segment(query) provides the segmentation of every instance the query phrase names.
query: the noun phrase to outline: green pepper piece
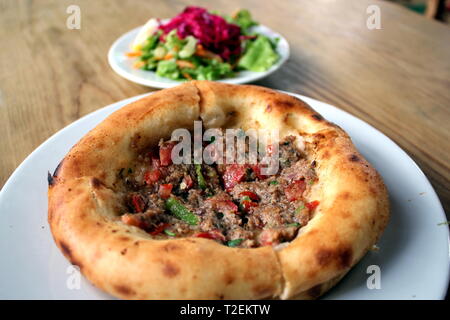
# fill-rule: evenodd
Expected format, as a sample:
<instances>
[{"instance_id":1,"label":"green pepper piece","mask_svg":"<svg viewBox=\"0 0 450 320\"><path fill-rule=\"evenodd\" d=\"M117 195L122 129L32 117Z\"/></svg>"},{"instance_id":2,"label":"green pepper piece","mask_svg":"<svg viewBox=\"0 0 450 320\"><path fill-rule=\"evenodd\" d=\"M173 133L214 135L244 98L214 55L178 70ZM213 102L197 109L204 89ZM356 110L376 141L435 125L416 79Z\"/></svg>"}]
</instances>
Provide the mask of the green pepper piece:
<instances>
[{"instance_id":1,"label":"green pepper piece","mask_svg":"<svg viewBox=\"0 0 450 320\"><path fill-rule=\"evenodd\" d=\"M202 169L200 164L195 164L195 166L197 177L198 184L200 188L204 190L205 189L207 188L206 182L201 170Z\"/></svg>"},{"instance_id":2,"label":"green pepper piece","mask_svg":"<svg viewBox=\"0 0 450 320\"><path fill-rule=\"evenodd\" d=\"M240 238L238 239L231 240L227 242L227 246L232 247L236 247L240 245L244 240L245 239Z\"/></svg>"},{"instance_id":3,"label":"green pepper piece","mask_svg":"<svg viewBox=\"0 0 450 320\"><path fill-rule=\"evenodd\" d=\"M299 227L300 225L300 223L290 223L292 224L287 224L286 227Z\"/></svg>"},{"instance_id":4,"label":"green pepper piece","mask_svg":"<svg viewBox=\"0 0 450 320\"><path fill-rule=\"evenodd\" d=\"M184 221L191 225L197 225L198 223L198 219L196 215L190 211L182 204L176 199L172 197L168 199L167 199L165 204L167 209L168 210L176 217L179 219Z\"/></svg>"},{"instance_id":5,"label":"green pepper piece","mask_svg":"<svg viewBox=\"0 0 450 320\"><path fill-rule=\"evenodd\" d=\"M302 203L295 211L296 215L297 214L302 210L305 209L305 205Z\"/></svg>"},{"instance_id":6,"label":"green pepper piece","mask_svg":"<svg viewBox=\"0 0 450 320\"><path fill-rule=\"evenodd\" d=\"M167 229L165 229L164 232L166 234L169 236L174 237L176 236L176 234Z\"/></svg>"}]
</instances>

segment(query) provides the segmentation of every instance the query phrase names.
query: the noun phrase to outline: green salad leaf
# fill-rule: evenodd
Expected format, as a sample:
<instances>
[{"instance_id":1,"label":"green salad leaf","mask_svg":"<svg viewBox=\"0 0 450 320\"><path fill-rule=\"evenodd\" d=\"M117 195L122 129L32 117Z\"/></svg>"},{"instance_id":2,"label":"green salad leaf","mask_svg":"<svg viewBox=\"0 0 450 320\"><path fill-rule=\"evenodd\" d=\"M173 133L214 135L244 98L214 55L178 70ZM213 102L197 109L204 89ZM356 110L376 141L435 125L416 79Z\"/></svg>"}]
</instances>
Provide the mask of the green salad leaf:
<instances>
[{"instance_id":1,"label":"green salad leaf","mask_svg":"<svg viewBox=\"0 0 450 320\"><path fill-rule=\"evenodd\" d=\"M200 80L215 80L234 75L230 64L217 61L213 59L200 59L198 66L194 69L183 69L183 72L185 72L195 79Z\"/></svg>"},{"instance_id":2,"label":"green salad leaf","mask_svg":"<svg viewBox=\"0 0 450 320\"><path fill-rule=\"evenodd\" d=\"M184 47L186 41L184 39L180 39L177 34L177 32L175 29L171 31L166 35L164 46L167 50L168 52L174 56L177 56L178 52Z\"/></svg>"},{"instance_id":3,"label":"green salad leaf","mask_svg":"<svg viewBox=\"0 0 450 320\"><path fill-rule=\"evenodd\" d=\"M191 57L195 52L197 43L197 38L196 40L193 36L189 36L185 38L186 42L182 48L178 53L179 57L183 59Z\"/></svg>"},{"instance_id":4,"label":"green salad leaf","mask_svg":"<svg viewBox=\"0 0 450 320\"><path fill-rule=\"evenodd\" d=\"M244 55L241 58L238 63L238 67L252 71L258 72L262 72L267 70L278 61L279 57L272 45L271 40L267 37L263 35L258 35L254 41L248 42Z\"/></svg>"},{"instance_id":5,"label":"green salad leaf","mask_svg":"<svg viewBox=\"0 0 450 320\"><path fill-rule=\"evenodd\" d=\"M242 31L247 31L250 27L258 25L258 23L253 20L249 11L245 9L242 9L237 12L233 17L231 21L231 22L236 24L244 30Z\"/></svg>"},{"instance_id":6,"label":"green salad leaf","mask_svg":"<svg viewBox=\"0 0 450 320\"><path fill-rule=\"evenodd\" d=\"M172 60L166 60L160 61L157 65L156 74L162 77L165 77L176 80L180 77L180 73L177 65L175 59L170 59Z\"/></svg>"},{"instance_id":7,"label":"green salad leaf","mask_svg":"<svg viewBox=\"0 0 450 320\"><path fill-rule=\"evenodd\" d=\"M155 48L159 41L159 38L161 34L161 31L159 31L157 32L148 38L145 45L142 49L143 52L148 52L153 49Z\"/></svg>"}]
</instances>

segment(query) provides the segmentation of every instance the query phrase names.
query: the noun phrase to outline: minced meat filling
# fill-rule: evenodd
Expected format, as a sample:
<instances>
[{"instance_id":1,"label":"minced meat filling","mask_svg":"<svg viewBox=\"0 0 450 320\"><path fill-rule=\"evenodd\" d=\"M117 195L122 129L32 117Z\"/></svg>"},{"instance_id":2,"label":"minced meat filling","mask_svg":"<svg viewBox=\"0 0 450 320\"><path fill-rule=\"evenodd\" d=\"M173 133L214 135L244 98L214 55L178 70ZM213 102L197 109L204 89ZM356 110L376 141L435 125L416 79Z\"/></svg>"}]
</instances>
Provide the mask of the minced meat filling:
<instances>
[{"instance_id":1,"label":"minced meat filling","mask_svg":"<svg viewBox=\"0 0 450 320\"><path fill-rule=\"evenodd\" d=\"M142 228L155 238L160 239L192 236L210 239L229 246L250 248L268 245L276 245L294 239L300 228L308 223L319 201L306 201L303 196L317 179L314 168L315 162L309 162L295 146L295 137L289 136L279 143L279 169L276 175L262 176L257 165L221 164L205 165L207 164L171 164L170 154L175 143L170 141L161 141L157 150L151 150L140 155L132 168L123 168L118 173L119 187L124 190L126 205L129 210L120 217L124 223Z\"/></svg>"}]
</instances>

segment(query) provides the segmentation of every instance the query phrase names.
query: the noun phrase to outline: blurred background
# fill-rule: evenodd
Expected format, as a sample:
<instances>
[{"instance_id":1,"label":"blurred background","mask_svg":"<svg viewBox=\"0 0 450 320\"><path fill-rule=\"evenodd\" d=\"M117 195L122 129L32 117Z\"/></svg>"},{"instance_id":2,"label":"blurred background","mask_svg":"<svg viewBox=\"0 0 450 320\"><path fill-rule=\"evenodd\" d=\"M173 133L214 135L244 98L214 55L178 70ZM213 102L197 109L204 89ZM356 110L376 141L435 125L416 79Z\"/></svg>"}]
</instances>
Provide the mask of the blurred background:
<instances>
[{"instance_id":1,"label":"blurred background","mask_svg":"<svg viewBox=\"0 0 450 320\"><path fill-rule=\"evenodd\" d=\"M447 23L450 23L450 13L449 15L450 7L450 0L388 0L392 2L398 3L410 9L426 16L427 18L434 19Z\"/></svg>"}]
</instances>

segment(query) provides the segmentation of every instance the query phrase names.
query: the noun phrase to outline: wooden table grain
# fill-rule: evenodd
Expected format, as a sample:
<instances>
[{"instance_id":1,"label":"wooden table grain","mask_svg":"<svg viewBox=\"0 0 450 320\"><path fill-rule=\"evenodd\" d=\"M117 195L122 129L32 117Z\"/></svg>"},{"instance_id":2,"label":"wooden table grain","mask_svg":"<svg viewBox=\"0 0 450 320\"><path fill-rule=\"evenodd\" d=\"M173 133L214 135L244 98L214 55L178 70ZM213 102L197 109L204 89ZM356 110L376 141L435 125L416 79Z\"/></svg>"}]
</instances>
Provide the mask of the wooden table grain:
<instances>
[{"instance_id":1,"label":"wooden table grain","mask_svg":"<svg viewBox=\"0 0 450 320\"><path fill-rule=\"evenodd\" d=\"M204 1L140 1L106 0L86 1L76 0L50 1L0 0L0 185L2 185L26 156L51 135L80 117L108 104L152 90L123 79L112 71L107 62L107 51L115 39L125 32L142 24L150 17L171 17L188 4L195 4L229 13L240 7L250 9L256 19L284 35L291 45L291 58L283 68L268 78L256 83L268 87L295 92L333 104L368 122L399 144L419 165L433 184L447 212L450 208L449 173L450 71L450 28L394 4L382 1L352 0L281 1L239 0ZM71 30L66 27L67 16L66 10L69 5L78 5L81 10L81 30ZM366 11L369 5L378 5L381 15L381 29L368 30L366 24L369 15Z\"/></svg>"}]
</instances>

